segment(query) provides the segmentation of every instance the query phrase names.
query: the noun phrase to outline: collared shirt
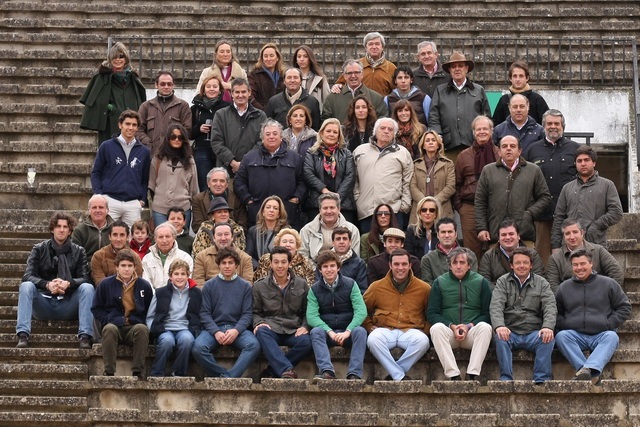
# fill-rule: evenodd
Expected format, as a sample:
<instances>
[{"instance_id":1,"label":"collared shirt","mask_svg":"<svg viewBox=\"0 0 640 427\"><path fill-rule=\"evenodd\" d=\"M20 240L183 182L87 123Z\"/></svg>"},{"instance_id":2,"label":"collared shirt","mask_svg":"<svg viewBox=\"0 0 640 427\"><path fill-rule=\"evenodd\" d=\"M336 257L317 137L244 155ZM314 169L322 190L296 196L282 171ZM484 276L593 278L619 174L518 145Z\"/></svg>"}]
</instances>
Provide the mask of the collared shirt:
<instances>
[{"instance_id":1,"label":"collared shirt","mask_svg":"<svg viewBox=\"0 0 640 427\"><path fill-rule=\"evenodd\" d=\"M519 286L519 290L522 291L527 282L531 277L531 273L530 272L524 281L521 281L518 276L514 273L513 272L513 276L516 280Z\"/></svg>"},{"instance_id":2,"label":"collared shirt","mask_svg":"<svg viewBox=\"0 0 640 427\"><path fill-rule=\"evenodd\" d=\"M244 110L240 110L237 104L234 102L233 104L235 109L236 109L239 115L240 116L242 117L248 110L248 103L246 106Z\"/></svg>"},{"instance_id":3,"label":"collared shirt","mask_svg":"<svg viewBox=\"0 0 640 427\"><path fill-rule=\"evenodd\" d=\"M502 164L513 172L517 167L519 164L519 158L517 158L514 163L510 168L502 158L501 160Z\"/></svg>"},{"instance_id":4,"label":"collared shirt","mask_svg":"<svg viewBox=\"0 0 640 427\"><path fill-rule=\"evenodd\" d=\"M134 137L131 142L127 142L122 136L122 134L120 134L116 138L122 147L125 153L127 161L128 163L129 156L136 141Z\"/></svg>"},{"instance_id":5,"label":"collared shirt","mask_svg":"<svg viewBox=\"0 0 640 427\"><path fill-rule=\"evenodd\" d=\"M461 85L459 85L454 81L456 80L452 80L452 82L454 85L459 91L463 89L467 82L467 81L466 77L465 79Z\"/></svg>"},{"instance_id":6,"label":"collared shirt","mask_svg":"<svg viewBox=\"0 0 640 427\"><path fill-rule=\"evenodd\" d=\"M351 93L354 98L357 95L356 92L362 85L361 83L357 88L353 89L347 85L347 86Z\"/></svg>"}]
</instances>

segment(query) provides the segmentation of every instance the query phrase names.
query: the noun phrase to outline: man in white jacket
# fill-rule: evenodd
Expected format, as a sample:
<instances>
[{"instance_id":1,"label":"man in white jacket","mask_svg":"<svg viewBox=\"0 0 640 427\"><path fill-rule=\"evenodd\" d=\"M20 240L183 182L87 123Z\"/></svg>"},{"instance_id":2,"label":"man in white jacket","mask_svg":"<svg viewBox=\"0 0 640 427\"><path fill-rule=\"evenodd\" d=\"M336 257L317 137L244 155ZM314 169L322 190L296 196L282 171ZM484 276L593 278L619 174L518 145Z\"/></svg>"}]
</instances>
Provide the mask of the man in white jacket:
<instances>
[{"instance_id":1,"label":"man in white jacket","mask_svg":"<svg viewBox=\"0 0 640 427\"><path fill-rule=\"evenodd\" d=\"M154 231L154 238L156 243L150 247L150 251L146 254L142 260L143 272L143 278L149 282L155 289L166 285L169 279L169 268L172 262L177 259L181 259L185 261L189 264L189 271L193 271L193 260L189 254L179 249L176 241L177 231L171 223L166 222L157 226Z\"/></svg>"}]
</instances>

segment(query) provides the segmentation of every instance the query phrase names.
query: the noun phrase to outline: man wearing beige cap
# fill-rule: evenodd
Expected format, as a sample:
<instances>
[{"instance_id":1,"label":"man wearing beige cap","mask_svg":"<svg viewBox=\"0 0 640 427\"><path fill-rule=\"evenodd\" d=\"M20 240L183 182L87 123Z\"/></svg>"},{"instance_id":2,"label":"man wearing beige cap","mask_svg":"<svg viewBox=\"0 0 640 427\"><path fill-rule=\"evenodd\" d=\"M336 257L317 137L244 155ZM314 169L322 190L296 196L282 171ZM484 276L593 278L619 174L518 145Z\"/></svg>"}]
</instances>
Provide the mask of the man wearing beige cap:
<instances>
[{"instance_id":1,"label":"man wearing beige cap","mask_svg":"<svg viewBox=\"0 0 640 427\"><path fill-rule=\"evenodd\" d=\"M367 265L367 273L368 283L372 283L377 280L384 278L390 269L390 255L394 250L403 248L405 240L405 233L401 230L397 228L388 228L383 235L383 243L385 247L385 251L377 255L370 258ZM421 273L420 266L420 260L416 257L410 254L410 263L412 272L416 277L420 277Z\"/></svg>"},{"instance_id":2,"label":"man wearing beige cap","mask_svg":"<svg viewBox=\"0 0 640 427\"><path fill-rule=\"evenodd\" d=\"M461 51L454 51L447 62L443 63L443 69L452 76L450 81L437 87L433 95L427 126L442 135L447 156L454 161L458 153L473 144L473 137L471 123L476 116L483 115L490 117L490 109L487 97L483 87L467 78L467 74L473 70L475 65L473 60L469 59Z\"/></svg>"}]
</instances>

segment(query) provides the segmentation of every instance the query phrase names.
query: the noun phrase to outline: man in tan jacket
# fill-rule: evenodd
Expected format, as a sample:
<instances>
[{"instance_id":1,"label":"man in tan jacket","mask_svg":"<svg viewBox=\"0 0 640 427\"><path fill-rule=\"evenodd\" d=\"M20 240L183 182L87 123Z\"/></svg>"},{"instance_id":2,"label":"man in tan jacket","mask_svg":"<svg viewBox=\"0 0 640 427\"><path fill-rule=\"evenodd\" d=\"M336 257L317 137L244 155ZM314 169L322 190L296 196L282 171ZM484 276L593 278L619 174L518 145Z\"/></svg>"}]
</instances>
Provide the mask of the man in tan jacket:
<instances>
[{"instance_id":1,"label":"man in tan jacket","mask_svg":"<svg viewBox=\"0 0 640 427\"><path fill-rule=\"evenodd\" d=\"M237 269L239 276L250 283L253 283L253 268L251 256L233 246L233 235L231 225L227 223L219 223L214 226L213 231L214 245L203 251L199 252L194 261L194 269L193 278L199 286L203 286L205 282L214 277L220 272L219 266L215 259L218 251L224 248L230 248L235 250L241 259Z\"/></svg>"}]
</instances>

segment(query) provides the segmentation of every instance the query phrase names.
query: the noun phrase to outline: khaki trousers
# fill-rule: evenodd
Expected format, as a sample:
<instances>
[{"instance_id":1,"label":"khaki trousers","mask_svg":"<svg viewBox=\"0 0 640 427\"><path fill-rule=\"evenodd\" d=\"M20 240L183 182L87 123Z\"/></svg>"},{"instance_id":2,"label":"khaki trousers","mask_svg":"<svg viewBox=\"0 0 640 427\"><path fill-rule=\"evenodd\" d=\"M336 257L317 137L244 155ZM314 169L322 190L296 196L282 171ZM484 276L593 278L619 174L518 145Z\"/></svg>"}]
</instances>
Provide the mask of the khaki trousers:
<instances>
[{"instance_id":1,"label":"khaki trousers","mask_svg":"<svg viewBox=\"0 0 640 427\"><path fill-rule=\"evenodd\" d=\"M437 323L430 328L432 342L444 371L445 376L450 378L461 374L453 353L453 349L458 348L471 349L471 354L466 374L479 375L488 349L491 342L493 333L491 325L481 322L470 329L463 341L457 341L452 330L446 325L442 323Z\"/></svg>"}]
</instances>

